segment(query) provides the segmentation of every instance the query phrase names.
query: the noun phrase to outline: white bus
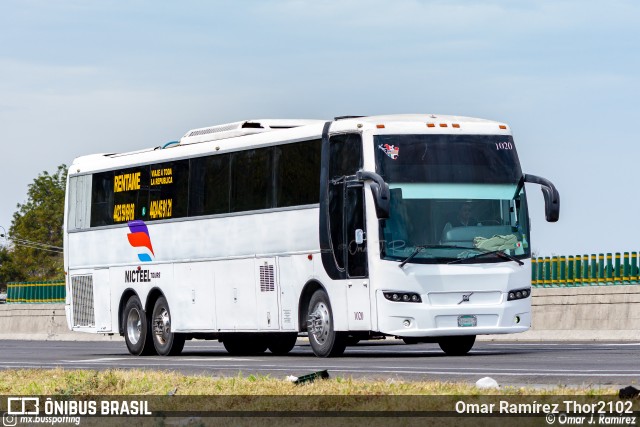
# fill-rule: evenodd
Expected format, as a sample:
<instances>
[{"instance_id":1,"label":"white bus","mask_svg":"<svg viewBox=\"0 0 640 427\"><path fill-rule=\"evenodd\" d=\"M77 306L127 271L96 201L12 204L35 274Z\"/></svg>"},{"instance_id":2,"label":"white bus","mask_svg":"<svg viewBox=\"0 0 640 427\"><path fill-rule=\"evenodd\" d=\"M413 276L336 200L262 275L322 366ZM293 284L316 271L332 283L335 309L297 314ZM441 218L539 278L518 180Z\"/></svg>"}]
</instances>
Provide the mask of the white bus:
<instances>
[{"instance_id":1,"label":"white bus","mask_svg":"<svg viewBox=\"0 0 640 427\"><path fill-rule=\"evenodd\" d=\"M320 357L341 355L346 346L367 338L398 337L408 343L435 342L449 355L464 355L472 348L476 335L514 333L528 330L531 320L531 252L525 181L542 185L547 221L559 219L559 194L549 180L522 173L509 127L499 122L454 116L418 115L394 115L369 117L339 117L332 121L298 120L252 120L192 130L178 141L139 152L99 154L77 158L69 168L64 227L67 322L73 331L123 335L130 354L179 355L186 339L219 339L231 354L289 353L300 333L307 333L313 352Z\"/></svg>"}]
</instances>

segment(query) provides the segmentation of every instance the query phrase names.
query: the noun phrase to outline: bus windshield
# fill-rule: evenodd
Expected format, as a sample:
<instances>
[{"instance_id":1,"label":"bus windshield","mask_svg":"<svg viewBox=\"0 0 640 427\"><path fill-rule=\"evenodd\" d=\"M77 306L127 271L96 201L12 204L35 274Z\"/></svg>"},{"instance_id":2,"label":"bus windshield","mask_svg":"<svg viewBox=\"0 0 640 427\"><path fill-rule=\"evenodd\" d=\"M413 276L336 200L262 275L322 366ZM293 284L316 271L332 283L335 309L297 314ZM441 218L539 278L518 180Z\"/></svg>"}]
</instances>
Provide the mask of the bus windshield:
<instances>
[{"instance_id":1,"label":"bus windshield","mask_svg":"<svg viewBox=\"0 0 640 427\"><path fill-rule=\"evenodd\" d=\"M466 263L509 262L509 257L522 258L530 257L528 217L522 174L512 137L507 135L376 135L374 139L376 170L390 186L391 206L389 219L381 221L381 253L383 259L421 263Z\"/></svg>"}]
</instances>

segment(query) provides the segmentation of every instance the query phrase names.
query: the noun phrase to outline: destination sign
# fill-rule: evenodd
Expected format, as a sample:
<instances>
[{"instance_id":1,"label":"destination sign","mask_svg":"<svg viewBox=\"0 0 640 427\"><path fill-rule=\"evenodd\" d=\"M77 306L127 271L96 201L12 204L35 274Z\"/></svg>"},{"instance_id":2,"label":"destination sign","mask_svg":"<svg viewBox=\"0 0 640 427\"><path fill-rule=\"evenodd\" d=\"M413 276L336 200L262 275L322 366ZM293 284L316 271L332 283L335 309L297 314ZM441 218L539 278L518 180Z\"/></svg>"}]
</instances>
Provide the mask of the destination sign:
<instances>
[{"instance_id":1,"label":"destination sign","mask_svg":"<svg viewBox=\"0 0 640 427\"><path fill-rule=\"evenodd\" d=\"M113 171L101 172L93 175L92 188L91 227L121 224L136 220L151 221L183 217L187 215L189 168L189 160L180 160L148 165L144 165Z\"/></svg>"}]
</instances>

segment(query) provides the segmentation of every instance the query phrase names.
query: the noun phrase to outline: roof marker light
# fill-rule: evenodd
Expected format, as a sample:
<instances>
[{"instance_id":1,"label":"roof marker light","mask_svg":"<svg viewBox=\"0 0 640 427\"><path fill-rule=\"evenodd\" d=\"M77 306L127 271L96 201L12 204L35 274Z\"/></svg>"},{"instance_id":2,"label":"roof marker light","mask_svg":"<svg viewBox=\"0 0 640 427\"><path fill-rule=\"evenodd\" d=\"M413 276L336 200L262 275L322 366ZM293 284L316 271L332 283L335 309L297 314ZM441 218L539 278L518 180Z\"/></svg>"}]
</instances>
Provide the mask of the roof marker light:
<instances>
[{"instance_id":1,"label":"roof marker light","mask_svg":"<svg viewBox=\"0 0 640 427\"><path fill-rule=\"evenodd\" d=\"M383 124L378 124L375 126L379 129L384 129L385 127L385 125Z\"/></svg>"},{"instance_id":2,"label":"roof marker light","mask_svg":"<svg viewBox=\"0 0 640 427\"><path fill-rule=\"evenodd\" d=\"M505 125L499 125L499 128L502 129L507 129L507 126Z\"/></svg>"},{"instance_id":3,"label":"roof marker light","mask_svg":"<svg viewBox=\"0 0 640 427\"><path fill-rule=\"evenodd\" d=\"M439 126L444 128L445 127L449 126L445 123L440 123Z\"/></svg>"},{"instance_id":4,"label":"roof marker light","mask_svg":"<svg viewBox=\"0 0 640 427\"><path fill-rule=\"evenodd\" d=\"M432 128L436 127L435 126L435 124L433 123L427 123L427 127Z\"/></svg>"},{"instance_id":5,"label":"roof marker light","mask_svg":"<svg viewBox=\"0 0 640 427\"><path fill-rule=\"evenodd\" d=\"M452 124L452 127L455 128L460 128L460 124L455 123L457 124Z\"/></svg>"}]
</instances>

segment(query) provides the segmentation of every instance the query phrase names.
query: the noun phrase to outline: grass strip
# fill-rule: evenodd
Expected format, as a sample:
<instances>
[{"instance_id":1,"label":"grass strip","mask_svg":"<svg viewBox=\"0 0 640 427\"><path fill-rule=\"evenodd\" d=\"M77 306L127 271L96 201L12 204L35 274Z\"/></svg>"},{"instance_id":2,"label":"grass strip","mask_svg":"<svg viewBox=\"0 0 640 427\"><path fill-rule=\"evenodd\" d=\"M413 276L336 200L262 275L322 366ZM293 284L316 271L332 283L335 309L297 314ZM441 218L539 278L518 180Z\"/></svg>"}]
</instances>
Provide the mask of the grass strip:
<instances>
[{"instance_id":1,"label":"grass strip","mask_svg":"<svg viewBox=\"0 0 640 427\"><path fill-rule=\"evenodd\" d=\"M5 370L0 373L0 395L72 395L76 396L91 395L156 395L253 395L257 396L272 395L288 396L303 395L325 395L329 396L350 395L463 395L471 396L490 395L566 395L587 396L616 395L618 390L613 388L593 387L566 387L561 385L543 388L504 386L497 389L480 389L470 384L455 382L353 379L348 377L334 377L300 385L296 385L282 378L239 374L233 377L215 377L203 375L185 375L171 371L133 370L72 370L56 369L51 370L31 369L27 370Z\"/></svg>"}]
</instances>

